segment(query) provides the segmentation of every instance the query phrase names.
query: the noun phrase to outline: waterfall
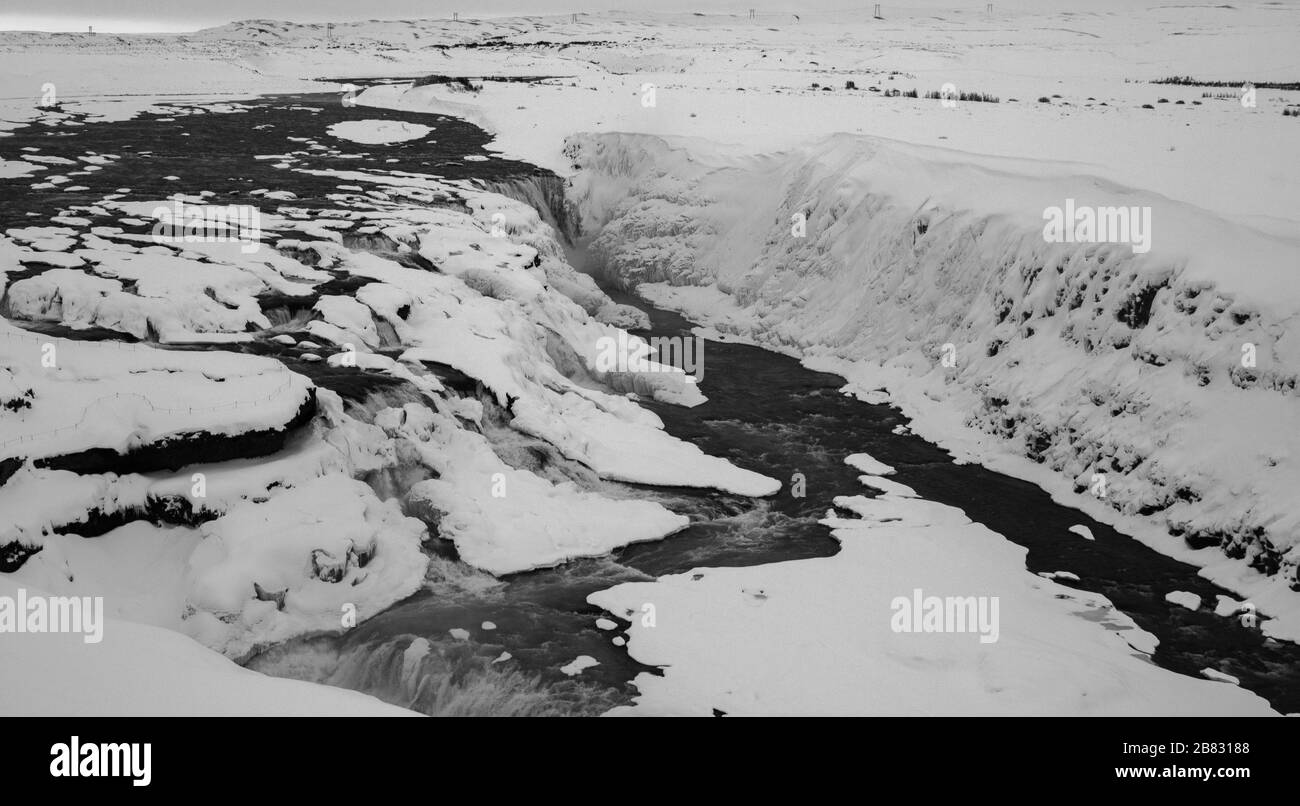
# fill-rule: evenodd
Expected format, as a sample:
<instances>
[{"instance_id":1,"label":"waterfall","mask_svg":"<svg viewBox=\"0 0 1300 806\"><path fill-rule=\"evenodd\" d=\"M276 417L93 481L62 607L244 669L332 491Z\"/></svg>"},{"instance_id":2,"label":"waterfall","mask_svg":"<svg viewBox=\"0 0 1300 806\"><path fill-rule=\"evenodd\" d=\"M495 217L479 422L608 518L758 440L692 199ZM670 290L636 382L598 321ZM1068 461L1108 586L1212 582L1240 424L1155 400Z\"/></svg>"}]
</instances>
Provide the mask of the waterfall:
<instances>
[{"instance_id":1,"label":"waterfall","mask_svg":"<svg viewBox=\"0 0 1300 806\"><path fill-rule=\"evenodd\" d=\"M332 685L370 694L387 702L431 716L568 716L597 715L624 701L599 685L567 680L546 681L541 674L520 669L515 662L494 663L504 648L454 640L434 640L406 634L380 640L347 642L342 646L329 637L301 639L275 647L251 660L248 667L269 675Z\"/></svg>"},{"instance_id":2,"label":"waterfall","mask_svg":"<svg viewBox=\"0 0 1300 806\"><path fill-rule=\"evenodd\" d=\"M532 207L544 221L554 228L565 246L572 247L582 235L581 226L572 204L567 200L565 179L550 173L536 173L529 176L483 182L487 191L501 195Z\"/></svg>"}]
</instances>

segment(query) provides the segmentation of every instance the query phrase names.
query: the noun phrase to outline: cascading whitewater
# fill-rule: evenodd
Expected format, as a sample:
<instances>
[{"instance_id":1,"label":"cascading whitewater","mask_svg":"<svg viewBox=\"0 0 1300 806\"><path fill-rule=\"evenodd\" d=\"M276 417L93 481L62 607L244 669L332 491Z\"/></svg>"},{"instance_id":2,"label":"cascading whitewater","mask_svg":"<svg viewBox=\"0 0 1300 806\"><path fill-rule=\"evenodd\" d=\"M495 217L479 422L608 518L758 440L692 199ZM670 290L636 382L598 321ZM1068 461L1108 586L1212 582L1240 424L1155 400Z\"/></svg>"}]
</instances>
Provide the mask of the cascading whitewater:
<instances>
[{"instance_id":1,"label":"cascading whitewater","mask_svg":"<svg viewBox=\"0 0 1300 806\"><path fill-rule=\"evenodd\" d=\"M574 247L581 238L581 226L570 203L566 199L564 181L555 175L538 173L530 176L484 183L487 190L498 198L510 199L525 206L511 209L488 201L493 196L477 196L466 201L470 207L486 214L498 233L505 234L536 249L539 256L539 264L550 286L583 308L590 316L603 323L629 329L648 328L648 319L635 307L613 303L597 286L591 277L575 269L571 261L582 252ZM531 221L518 219L518 209L532 209L537 218Z\"/></svg>"},{"instance_id":2,"label":"cascading whitewater","mask_svg":"<svg viewBox=\"0 0 1300 806\"><path fill-rule=\"evenodd\" d=\"M537 173L529 176L483 182L487 191L527 204L537 211L543 221L551 225L566 243L582 235L580 224L566 195L565 180L551 173Z\"/></svg>"},{"instance_id":3,"label":"cascading whitewater","mask_svg":"<svg viewBox=\"0 0 1300 806\"><path fill-rule=\"evenodd\" d=\"M365 692L386 701L431 716L552 716L597 715L624 701L603 687L578 681L546 683L537 675L513 667L505 668L492 663L491 651L485 656L468 642L432 642L422 637L403 635L372 642L354 642L340 649L327 639L302 639L277 646L250 661L249 667L267 674L322 683Z\"/></svg>"}]
</instances>

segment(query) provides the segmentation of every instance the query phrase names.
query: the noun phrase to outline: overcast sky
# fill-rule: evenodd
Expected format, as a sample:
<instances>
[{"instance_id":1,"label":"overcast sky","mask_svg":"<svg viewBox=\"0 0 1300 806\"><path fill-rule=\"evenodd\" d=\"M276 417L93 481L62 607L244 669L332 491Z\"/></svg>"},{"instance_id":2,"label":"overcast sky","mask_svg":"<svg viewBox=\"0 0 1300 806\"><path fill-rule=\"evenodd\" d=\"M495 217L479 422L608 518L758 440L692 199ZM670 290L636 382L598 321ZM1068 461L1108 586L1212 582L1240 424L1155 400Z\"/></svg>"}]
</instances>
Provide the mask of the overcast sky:
<instances>
[{"instance_id":1,"label":"overcast sky","mask_svg":"<svg viewBox=\"0 0 1300 806\"><path fill-rule=\"evenodd\" d=\"M526 14L561 14L579 11L626 9L674 11L741 12L751 7L766 11L795 11L813 9L866 9L874 0L779 0L770 3L759 0L654 0L648 4L634 0L274 0L60 0L4 0L0 13L0 30L84 31L91 25L104 32L189 31L242 19L268 18L304 22L346 21L368 19L412 19L449 17L454 10L466 18ZM996 6L1070 7L1083 11L1106 7L1160 4L1172 0L994 0ZM987 0L884 0L882 6L929 7L983 7Z\"/></svg>"}]
</instances>

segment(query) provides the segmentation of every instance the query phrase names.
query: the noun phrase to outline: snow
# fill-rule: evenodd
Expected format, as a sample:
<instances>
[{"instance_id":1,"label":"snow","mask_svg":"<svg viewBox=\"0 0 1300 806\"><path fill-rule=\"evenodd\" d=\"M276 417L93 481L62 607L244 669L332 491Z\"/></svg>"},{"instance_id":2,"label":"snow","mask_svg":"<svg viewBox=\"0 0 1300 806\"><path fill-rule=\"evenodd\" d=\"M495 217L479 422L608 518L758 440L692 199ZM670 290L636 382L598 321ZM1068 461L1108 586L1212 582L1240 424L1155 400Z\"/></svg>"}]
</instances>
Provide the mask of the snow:
<instances>
[{"instance_id":1,"label":"snow","mask_svg":"<svg viewBox=\"0 0 1300 806\"><path fill-rule=\"evenodd\" d=\"M68 111L120 120L173 98L179 104L318 90L317 76L427 73L429 44L603 40L569 47L450 48L448 73L567 77L539 82L486 82L479 92L395 83L361 92L360 104L458 114L495 131L494 151L548 166L567 177L595 258L617 279L707 325L696 333L773 348L850 378L849 392L901 406L920 434L968 460L1035 481L1058 498L1183 560L1259 605L1270 636L1300 638L1294 579L1300 521L1291 503L1300 460L1294 335L1300 163L1278 149L1295 131L1276 111L1294 93L1260 92L1260 109L1199 100L1201 88L1144 84L1166 74L1292 79L1283 58L1297 30L1295 10L1252 3L1192 8L1063 7L1055 3L997 12L892 10L884 22L861 10L804 13L803 19L629 12L527 20L362 22L339 25L348 49L320 49L321 26L242 22L181 37L0 33L0 127L74 125ZM163 342L283 341L253 301L263 291L305 295L334 271L372 279L355 300L324 297L304 332L323 345L354 344L359 367L400 378L427 397L418 416L393 407L362 423L324 393L311 433L267 463L212 465L202 528L128 524L96 539L54 535L47 527L132 508L188 487L188 475L77 477L25 466L0 489L0 540L43 548L22 570L35 586L113 591L130 650L114 656L110 704L72 701L83 710L294 710L315 690L249 675L157 623L190 630L234 657L263 642L338 625L339 587L311 575L310 554L370 536L382 550L366 578L349 566L365 616L420 584L419 528L352 479L410 450L439 475L414 500L438 511L462 556L500 574L606 552L628 540L662 538L685 520L665 509L505 467L479 432L496 415L477 400L450 397L420 362L449 363L482 382L498 405L514 401L506 427L543 440L602 479L772 495L781 485L674 439L631 396L697 406L707 393L673 372L599 373L591 358L599 340L645 323L572 268L550 229L525 204L432 178L327 172L374 200L421 206L363 213L403 247L440 262L441 277L345 249L333 222L350 210L272 213L292 191L261 191L267 230L293 229L316 269L264 248L254 257L211 243L169 254L110 229L86 235L74 215L0 239L1 267L53 267L5 287L14 314L76 329L100 327ZM662 606L657 629L632 619L632 655L669 668L664 678L641 677L640 712L933 712L1266 713L1258 697L1161 671L1132 654L1153 652L1154 640L1099 599L1023 572L1023 552L887 478L893 470L862 454L849 461L881 495L840 498L860 518L831 520L845 550L833 557L628 585L594 595L638 613L643 590ZM46 457L100 446L123 451L201 429L224 436L283 426L314 390L309 381L254 356L101 346L18 333L0 329L0 399L33 393L32 408L0 413L0 456ZM893 635L872 603L885 583L915 572L929 591L982 583L1002 597L1007 624L987 657L954 636ZM1152 207L1153 251L1043 244L1041 211L1072 198ZM43 695L64 684L92 691L94 666L69 653L1 674L25 676L0 692L38 692L12 709L66 707ZM949 109L923 99L885 98L865 87L928 89L949 82L1003 99ZM374 146L432 135L424 126L372 120L344 123L333 135ZM0 162L0 176L50 188L79 187L47 158ZM349 501L317 535L295 496L314 487ZM1239 559L1186 547L1171 534L1222 534ZM183 658L154 692L140 654ZM67 112L32 108L30 87L56 82ZM372 353L382 321L401 341L397 360ZM1107 499L1080 494L1098 467L1110 468ZM1159 285L1147 324L1134 327L1134 300ZM105 203L105 208L143 222L150 206ZM58 347L58 372L39 366L39 346ZM1258 345L1259 368L1243 373L1241 346ZM134 373L145 373L150 394L132 398ZM795 212L807 214L806 237L790 233ZM937 362L945 343L960 357L952 369ZM494 212L506 215L506 238L493 238ZM1159 95L1190 103L1139 109ZM456 198L468 214L426 206ZM344 713L374 702L345 696ZM1074 613L1105 614L1102 628Z\"/></svg>"},{"instance_id":2,"label":"snow","mask_svg":"<svg viewBox=\"0 0 1300 806\"><path fill-rule=\"evenodd\" d=\"M255 649L309 631L341 631L345 627L342 616L349 605L360 622L410 595L422 586L427 562L419 547L426 530L421 522L403 516L396 502L380 502L365 483L330 474L278 494L265 504L245 502L200 528L203 540L190 556L186 630L206 644L237 658Z\"/></svg>"},{"instance_id":3,"label":"snow","mask_svg":"<svg viewBox=\"0 0 1300 806\"><path fill-rule=\"evenodd\" d=\"M692 444L666 435L658 417L629 400L576 381L588 377L667 402L692 405L705 399L679 369L648 362L647 371L633 373L630 379L602 370L596 363L602 338L632 348L634 342L616 328L597 322L569 299L545 292L542 280L563 257L534 212L520 213L518 242L490 235L492 210L478 195L473 222L450 210L410 210L402 214L409 222L436 226L436 236L418 236L421 254L436 263L445 273L435 274L403 266L378 256L351 252L337 245L312 241L311 248L341 269L378 282L359 291L358 298L391 325L406 348L399 359L409 363L432 361L449 365L483 382L502 404L514 398L512 427L556 445L567 457L591 467L604 478L648 484L712 487L750 496L771 495L781 488L778 481L706 455ZM385 177L380 180L398 187L439 189L437 182L406 177ZM411 309L404 318L395 314L399 299ZM540 254L544 257L542 270L530 268ZM347 174L348 178L372 180L369 174ZM386 231L400 238L402 230L392 225ZM556 347L568 357L556 362ZM351 316L339 320L356 327Z\"/></svg>"},{"instance_id":4,"label":"snow","mask_svg":"<svg viewBox=\"0 0 1300 806\"><path fill-rule=\"evenodd\" d=\"M453 426L446 417L412 403L401 409L386 409L375 420L390 436L403 439L438 476L413 485L408 497L415 506L438 512L439 535L453 541L462 560L496 575L555 565L577 557L596 556L622 545L661 538L688 526L688 519L649 501L608 499L596 493L581 491L573 482L556 483L503 463L482 436Z\"/></svg>"},{"instance_id":5,"label":"snow","mask_svg":"<svg viewBox=\"0 0 1300 806\"><path fill-rule=\"evenodd\" d=\"M738 568L711 568L621 585L589 595L588 601L630 621L628 649L634 660L663 668L662 676L643 673L634 680L639 692L634 705L613 710L615 714L708 716L715 708L737 715L1044 715L1269 714L1268 704L1254 694L1162 670L1145 659L1155 642L1100 596L1068 589L1024 571L1025 550L943 504L885 494L882 498L842 497L835 502L863 518L826 517L842 550L833 557ZM970 633L899 633L891 630L891 598L909 595L912 588L953 596L998 596L1002 613L998 641L986 644ZM646 626L640 617L644 603L655 605L656 623Z\"/></svg>"},{"instance_id":6,"label":"snow","mask_svg":"<svg viewBox=\"0 0 1300 806\"><path fill-rule=\"evenodd\" d=\"M1238 686L1240 682L1239 678L1229 674L1221 672L1212 668L1203 668L1200 673L1209 680L1227 683Z\"/></svg>"},{"instance_id":7,"label":"snow","mask_svg":"<svg viewBox=\"0 0 1300 806\"><path fill-rule=\"evenodd\" d=\"M108 516L138 514L155 505L187 512L195 516L217 516L243 501L267 499L277 488L293 486L320 475L356 468L363 471L379 468L385 452L382 445L368 444L362 426L351 421L323 434L321 441L308 443L272 457L207 464L196 462L174 473L81 475L67 470L40 469L24 464L0 489L0 544L18 543L37 548L64 539L51 534L55 528L77 528L93 511ZM321 404L326 410L339 406L332 392L321 392ZM113 543L112 532L85 545L108 546ZM203 497L194 494L196 475L203 479ZM160 577L150 583L163 588L168 581ZM338 443L354 448L346 454L334 445ZM184 542L174 532L169 542ZM129 549L117 549L126 556L135 556ZM28 563L43 564L39 555ZM88 576L83 573L76 575L84 581Z\"/></svg>"},{"instance_id":8,"label":"snow","mask_svg":"<svg viewBox=\"0 0 1300 806\"><path fill-rule=\"evenodd\" d=\"M26 176L43 169L43 166L33 165L20 161L0 159L0 178L12 178Z\"/></svg>"},{"instance_id":9,"label":"snow","mask_svg":"<svg viewBox=\"0 0 1300 806\"><path fill-rule=\"evenodd\" d=\"M1265 627L1276 637L1300 635L1300 608L1288 587L1300 558L1292 551L1300 517L1286 493L1300 473L1300 407L1284 379L1300 371L1285 323L1300 312L1300 298L1285 268L1300 261L1300 243L1147 192L1047 170L1037 163L955 154L919 146L839 135L762 160L742 159L635 135L570 137L568 157L583 169L578 184L588 229L600 228L589 247L611 276L623 284L670 283L686 291L682 307L710 327L801 357L808 367L847 376L850 390L875 403L883 387L924 436L965 458L1038 482L1101 521L1118 522L1159 550L1210 567L1215 581L1248 594L1272 618ZM1053 197L1149 204L1161 226L1150 253L1136 255L1124 245L1044 244L1038 214ZM1271 576L1183 547L1183 535L1203 535L1281 572ZM1108 492L1101 502L1088 493L1096 472L1105 472ZM1258 347L1259 368L1242 372L1243 344ZM708 308L719 290L732 298L714 318ZM788 222L806 210L807 234L800 238ZM610 184L626 187L627 199L611 199ZM1232 439L1199 439L1205 433L1234 435Z\"/></svg>"},{"instance_id":10,"label":"snow","mask_svg":"<svg viewBox=\"0 0 1300 806\"><path fill-rule=\"evenodd\" d=\"M394 502L381 503L368 486L349 477L397 462L380 429L345 417L337 395L321 391L320 439L297 439L275 457L193 465L174 473L84 475L24 465L0 489L0 541L41 548L10 578L65 595L103 595L111 615L187 633L235 659L258 647L307 632L344 629L344 606L361 621L422 586L427 559L418 547L426 532L423 523L401 516ZM127 524L92 539L51 533L54 528L76 527L91 514L128 519ZM178 525L154 525L142 519L147 514Z\"/></svg>"},{"instance_id":11,"label":"snow","mask_svg":"<svg viewBox=\"0 0 1300 806\"><path fill-rule=\"evenodd\" d=\"M332 125L327 130L331 136L354 142L373 145L398 143L421 139L433 132L433 127L401 121L375 120L343 121Z\"/></svg>"},{"instance_id":12,"label":"snow","mask_svg":"<svg viewBox=\"0 0 1300 806\"><path fill-rule=\"evenodd\" d=\"M1071 581L1076 582L1080 581L1078 575L1072 572L1064 571L1057 571L1053 572L1039 572L1039 576L1047 579Z\"/></svg>"},{"instance_id":13,"label":"snow","mask_svg":"<svg viewBox=\"0 0 1300 806\"><path fill-rule=\"evenodd\" d=\"M1194 611L1200 608L1202 600L1199 595L1185 591L1173 591L1165 595L1165 600L1171 603Z\"/></svg>"},{"instance_id":14,"label":"snow","mask_svg":"<svg viewBox=\"0 0 1300 806\"><path fill-rule=\"evenodd\" d=\"M1229 596L1221 595L1216 596L1215 615L1222 617L1235 615L1240 612L1244 603Z\"/></svg>"},{"instance_id":15,"label":"snow","mask_svg":"<svg viewBox=\"0 0 1300 806\"><path fill-rule=\"evenodd\" d=\"M322 315L327 322L359 336L356 340L371 347L378 346L379 339L370 307L350 297L324 296L317 302L314 309Z\"/></svg>"},{"instance_id":16,"label":"snow","mask_svg":"<svg viewBox=\"0 0 1300 806\"><path fill-rule=\"evenodd\" d=\"M1077 524L1069 527L1068 531L1081 537L1088 540L1095 540L1095 538L1090 530L1086 525Z\"/></svg>"},{"instance_id":17,"label":"snow","mask_svg":"<svg viewBox=\"0 0 1300 806\"><path fill-rule=\"evenodd\" d=\"M890 475L895 472L894 468L879 461L865 453L850 454L845 458L844 462L865 474L876 476L883 476Z\"/></svg>"},{"instance_id":18,"label":"snow","mask_svg":"<svg viewBox=\"0 0 1300 806\"><path fill-rule=\"evenodd\" d=\"M322 685L268 677L243 668L182 634L152 625L109 617L104 626L104 640L88 649L78 634L6 634L0 645L0 712L8 716L59 716L83 718L97 716L310 716L324 714L359 716L409 716L413 713L362 694ZM18 587L26 587L30 596L42 592L0 575L0 595L15 597Z\"/></svg>"},{"instance_id":19,"label":"snow","mask_svg":"<svg viewBox=\"0 0 1300 806\"><path fill-rule=\"evenodd\" d=\"M81 248L65 252L76 244L77 231L65 228L10 230L7 237L29 243L33 249L61 251L18 254L31 262L64 266L64 270L47 272L15 282L7 290L12 315L40 321L60 323L76 329L99 327L121 331L142 340L156 335L161 342L227 341L246 339L249 327L269 327L254 298L268 291L302 295L310 290L299 281L317 278L297 262L267 251L254 257L243 253L248 245L242 242L188 243L180 255L147 236L127 235L115 228L95 227L92 234L80 233ZM171 208L171 202L117 203L105 200L106 208L154 219ZM7 242L0 242L0 248L11 248ZM133 242L152 244L138 247Z\"/></svg>"},{"instance_id":20,"label":"snow","mask_svg":"<svg viewBox=\"0 0 1300 806\"><path fill-rule=\"evenodd\" d=\"M665 433L658 418L626 398L575 381L599 375L587 358L596 342L620 331L592 320L583 308L544 287L542 277L571 273L553 236L533 211L479 192L456 189L471 200L471 216L452 210L405 208L367 215L399 241L416 243L448 273L435 275L342 247L337 238L280 245L316 252L322 265L375 280L352 297L323 296L306 330L321 341L367 350L379 345L377 321L390 325L405 348L398 360L358 352L355 365L404 379L428 394L443 392L440 383L414 370L423 361L442 361L481 378L502 402L514 397L512 428L549 440L571 459L584 463L606 478L652 483L697 485L766 496L780 487L776 481L731 465ZM365 618L415 589L423 567L415 554L418 535L357 485L341 489L342 476L316 477L263 505L235 503L204 529L208 538L195 552L187 629L233 657L308 630L339 629L339 607L350 603ZM440 536L454 541L463 560L492 573L510 573L600 554L631 542L657 539L686 527L687 519L649 501L619 501L505 465L482 436L463 428L453 416L482 421L482 405L473 400L446 401L444 414L419 403L377 414L388 433L377 438L408 443L438 477L414 485L408 499L439 520ZM267 327L251 297L271 286L284 293L307 293L310 282L330 277L280 255L251 255L198 243L211 262L199 264L183 257L111 253L100 245L94 255L96 274L64 278L53 270L13 285L45 283L53 289L27 306L64 323L141 329L159 322L133 293L113 317L97 301L84 316L67 302L87 287L101 299L115 291L117 277L130 277L140 292L165 294L181 339L208 328L242 333L249 323ZM667 371L636 378L639 390L671 402L696 403L704 397ZM272 360L233 356L195 367L192 358L160 358L212 376L222 365L259 367L307 390L309 386ZM330 511L336 525L321 532L307 502L311 491L326 497L349 496L365 504L363 511ZM381 554L395 554L397 562L362 574L344 560L351 540L375 541ZM342 601L339 586L299 574L314 556L357 577L352 597ZM215 302L228 312L248 305L250 314L232 322L203 322L184 305ZM408 193L447 193L450 188L434 179L399 179ZM485 230L494 210L509 209L508 238L495 238ZM272 230L296 226L291 217L265 213L262 226ZM14 526L19 540L38 541L39 521ZM319 343L299 340L303 361L322 360ZM132 215L151 216L152 205L134 202L117 208ZM113 351L137 352L117 345L92 348L77 344L74 353ZM283 539L273 544L255 538L269 523ZM200 383L179 378L192 393L213 400ZM357 218L340 214L338 218L315 217L321 227ZM50 406L40 393L28 421ZM76 394L95 391L79 374ZM387 525L386 538L374 538L375 524ZM344 354L335 354L329 363L342 366ZM286 333L268 339L293 344Z\"/></svg>"},{"instance_id":21,"label":"snow","mask_svg":"<svg viewBox=\"0 0 1300 806\"><path fill-rule=\"evenodd\" d=\"M154 254L128 254L99 250L78 250L75 256L95 261L94 275L74 270L55 270L13 283L9 290L13 314L36 320L58 321L81 327L101 326L121 330L143 340L152 328L163 342L199 340L201 334L217 332L241 332L250 325L268 326L253 296L267 288L260 280L236 269ZM123 291L124 281L135 284L134 292ZM214 297L210 298L204 293L211 288Z\"/></svg>"},{"instance_id":22,"label":"snow","mask_svg":"<svg viewBox=\"0 0 1300 806\"><path fill-rule=\"evenodd\" d=\"M1077 165L1224 213L1270 219L1286 216L1298 169L1273 155L1290 122L1276 113L1287 93L1261 91L1259 109L1243 110L1236 102L1200 101L1201 87L1151 86L1141 81L1172 74L1290 80L1283 62L1272 57L1293 42L1296 23L1292 10L1255 3L1162 9L1146 4L1086 8L1040 3L1027 8L1000 6L991 21L980 8L934 10L892 8L886 21L873 20L869 9L803 12L797 24L782 14L755 23L735 14L586 13L577 28L565 16L480 20L472 28L446 20L340 22L335 32L349 43L346 49L320 49L324 27L268 22L234 24L186 36L125 35L111 48L99 37L6 32L0 43L4 96L16 99L6 120L63 117L30 104L31 88L54 82L65 108L107 119L128 118L172 92L223 93L225 103L265 92L319 91L321 75L417 75L428 71L427 48L498 37L498 42L599 40L609 45L452 49L446 71L464 75L556 75L566 79L537 82L484 82L480 92L459 92L450 85L372 87L358 95L359 106L403 106L461 115L497 132L496 149L564 173L569 167L560 143L574 131L636 131L714 141L733 149L761 153L783 150L836 130L947 145L951 149ZM962 103L952 110L926 99L884 98L866 87L936 89L945 83L1000 96L999 104ZM1159 97L1188 100L1189 105L1139 109ZM655 106L641 106L643 83L657 86ZM94 89L125 86L143 94L123 97ZM161 66L144 76L137 65L142 56ZM1032 102L1051 93L1065 96L1049 105ZM844 80L854 80L860 90L842 90ZM812 91L814 80L833 90ZM213 101L200 95L177 100Z\"/></svg>"},{"instance_id":23,"label":"snow","mask_svg":"<svg viewBox=\"0 0 1300 806\"><path fill-rule=\"evenodd\" d=\"M1279 171L1275 148L1288 129L1278 110L1288 93L1265 93L1258 109L1244 110L1236 103L1211 101L1193 107L1203 88L1148 85L1144 81L1170 75L1242 75L1291 80L1274 55L1284 51L1298 24L1292 14L1252 3L1225 10L1208 7L1094 9L1054 4L1000 9L991 22L978 7L933 14L921 9L891 8L888 21L873 20L869 9L801 13L802 20L755 24L738 15L622 13L585 18L583 36L598 36L610 46L465 57L469 74L561 74L566 80L528 83L485 82L481 91L467 94L447 85L410 86L398 83L372 87L358 95L358 105L425 110L464 117L496 133L495 149L565 174L571 166L559 145L572 132L639 132L700 142L733 153L774 153L837 131L946 146L955 151L1026 157L1102 174L1105 179L1129 181L1222 213L1266 220L1289 216L1287 193L1299 175L1287 165L1284 180L1265 189L1250 178ZM866 88L936 90L946 83L999 96L1001 104L962 103L950 110L934 100L885 97ZM549 39L574 35L567 25L542 23ZM1188 100L1188 105L1139 109L1160 97ZM655 104L643 105L643 84L655 84ZM1050 105L1033 101L1050 93L1065 96ZM859 90L843 90L845 80L855 80ZM832 91L811 89L817 81Z\"/></svg>"},{"instance_id":24,"label":"snow","mask_svg":"<svg viewBox=\"0 0 1300 806\"><path fill-rule=\"evenodd\" d=\"M0 418L0 457L41 458L93 448L106 448L120 452L196 432L231 435L257 430L283 428L306 402L313 385L274 360L229 353L209 353L198 363L192 355L115 342L88 342L33 335L0 321L0 398L13 399L31 390L30 405Z\"/></svg>"},{"instance_id":25,"label":"snow","mask_svg":"<svg viewBox=\"0 0 1300 806\"><path fill-rule=\"evenodd\" d=\"M52 534L43 537L43 549L7 578L22 587L44 590L55 596L103 596L106 616L180 631L185 594L184 574L187 559L197 545L200 538L189 529L161 527L137 520L98 537L86 538L75 535Z\"/></svg>"},{"instance_id":26,"label":"snow","mask_svg":"<svg viewBox=\"0 0 1300 806\"><path fill-rule=\"evenodd\" d=\"M560 671L568 676L575 676L580 674L586 669L599 665L599 662L590 656L586 655L581 655L576 658L570 663L560 667Z\"/></svg>"},{"instance_id":27,"label":"snow","mask_svg":"<svg viewBox=\"0 0 1300 806\"><path fill-rule=\"evenodd\" d=\"M862 484L887 494L905 498L916 497L916 493L909 487L879 476L864 475L857 478Z\"/></svg>"},{"instance_id":28,"label":"snow","mask_svg":"<svg viewBox=\"0 0 1300 806\"><path fill-rule=\"evenodd\" d=\"M1299 369L1285 323L1298 312L1294 275L1300 235L1293 198L1300 185L1300 164L1278 150L1291 131L1278 111L1295 93L1264 91L1258 108L1201 99L1202 88L1145 83L1167 75L1248 74L1287 80L1275 57L1300 25L1293 11L1240 3L1232 8L999 9L993 24L973 9L929 16L895 9L883 23L862 12L810 13L798 24L754 26L727 15L634 17L659 37L641 44L609 20L591 20L614 45L526 57L571 79L534 84L490 82L473 94L442 85L384 84L360 94L361 105L457 114L494 130L497 149L572 175L573 189L600 262L618 279L730 336L794 354L854 377L862 392L886 388L927 436L1003 471L1030 478L1076 506L1096 463L1114 463L1110 514L1089 512L1167 553L1203 566L1214 580L1247 593L1270 614L1270 635L1300 637L1294 595L1296 514L1287 502L1296 477L1300 415L1285 391ZM1072 198L1095 205L1136 204L1153 210L1152 252L1042 243L1042 211ZM863 87L934 89L945 83L998 95L1002 103L942 104L841 88L847 78ZM1228 535L1225 544L1282 572L1271 576L1185 546L1169 532ZM1149 324L1125 323L1135 299L1159 286ZM1057 441L1025 463L1026 448L1070 430L1083 438ZM960 358L954 372L938 372L938 353L949 342ZM1241 347L1258 346L1259 369L1243 373ZM807 238L791 238L791 215L808 214ZM515 52L492 65L501 73L525 69ZM1230 432L1240 438L1210 441L1189 435ZM1140 109L1160 96L1189 103ZM656 103L641 104L646 82L656 86ZM1095 402L1080 411L1080 391Z\"/></svg>"}]
</instances>

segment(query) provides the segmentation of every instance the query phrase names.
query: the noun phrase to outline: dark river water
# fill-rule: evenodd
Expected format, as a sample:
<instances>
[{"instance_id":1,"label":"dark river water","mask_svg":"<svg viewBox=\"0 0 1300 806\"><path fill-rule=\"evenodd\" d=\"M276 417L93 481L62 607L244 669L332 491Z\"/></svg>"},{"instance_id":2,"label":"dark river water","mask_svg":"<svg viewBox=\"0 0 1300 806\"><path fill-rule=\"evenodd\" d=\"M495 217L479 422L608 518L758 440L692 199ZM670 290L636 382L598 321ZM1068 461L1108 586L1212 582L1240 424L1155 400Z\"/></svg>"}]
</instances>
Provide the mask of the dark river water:
<instances>
[{"instance_id":1,"label":"dark river water","mask_svg":"<svg viewBox=\"0 0 1300 806\"><path fill-rule=\"evenodd\" d=\"M704 566L742 566L833 555L838 545L818 522L839 495L869 494L843 458L863 451L898 469L895 478L926 498L961 508L968 516L1027 548L1029 571L1069 570L1081 578L1074 586L1102 594L1160 640L1155 662L1189 676L1208 666L1232 674L1283 712L1300 711L1300 650L1205 610L1193 612L1163 600L1170 590L1194 591L1211 606L1223 590L1199 577L1194 567L1168 558L1067 506L1028 483L975 466L955 464L945 451L910 433L894 433L908 421L893 407L864 403L841 393L842 378L805 369L789 357L743 345L709 342L702 389L710 401L692 409L648 403L674 434L736 464L781 480L786 487L769 500L682 489L651 490L613 484L624 494L651 498L692 519L691 527L661 541L632 546L603 557L497 579L468 568L446 550L436 557L427 589L343 635L300 638L256 656L248 664L261 671L354 688L429 714L595 714L631 700L633 676L648 670L611 641L621 633L596 629L601 612L584 601L590 593L616 584ZM288 137L308 137L331 147L299 157L297 167L408 171L491 181L541 175L532 165L500 159L468 163L462 157L483 152L488 136L469 124L446 117L342 106L337 95L263 97L232 113L184 115L152 112L125 122L25 127L0 143L8 160L27 147L73 159L89 151L123 158L75 181L87 191L32 190L36 178L0 181L0 226L34 226L70 203L90 204L117 188L130 188L129 198L158 200L173 192L214 191L214 204L263 203L249 193L258 187L293 191L305 205L328 206L340 180L275 169L254 155L280 154L302 147ZM324 129L336 121L369 118L418 121L437 126L432 140L378 147L331 141ZM654 336L689 334L692 322L611 290L610 295L648 311ZM284 355L285 362L344 394L352 382ZM571 678L558 669L582 654L600 663ZM806 497L792 498L789 482L796 471L806 478ZM1088 526L1097 540L1076 539L1065 532L1076 523ZM108 217L93 223L123 226Z\"/></svg>"}]
</instances>

